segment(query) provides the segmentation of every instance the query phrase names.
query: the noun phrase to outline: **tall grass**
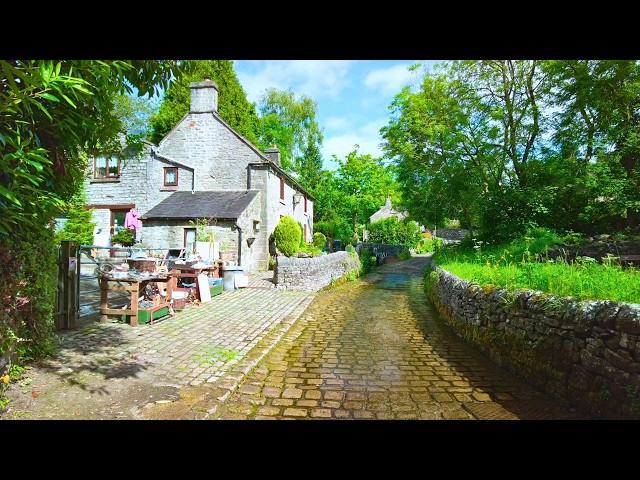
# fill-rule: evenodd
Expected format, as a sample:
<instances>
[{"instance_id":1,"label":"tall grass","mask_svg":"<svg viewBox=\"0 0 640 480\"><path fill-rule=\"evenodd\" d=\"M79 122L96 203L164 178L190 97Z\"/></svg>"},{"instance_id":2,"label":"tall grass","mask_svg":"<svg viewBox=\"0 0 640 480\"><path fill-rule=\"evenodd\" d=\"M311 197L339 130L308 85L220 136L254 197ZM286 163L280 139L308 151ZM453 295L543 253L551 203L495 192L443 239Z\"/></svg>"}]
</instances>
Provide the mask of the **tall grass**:
<instances>
[{"instance_id":1,"label":"tall grass","mask_svg":"<svg viewBox=\"0 0 640 480\"><path fill-rule=\"evenodd\" d=\"M436 263L440 266L461 278L483 284L491 284L509 289L534 289L557 295L574 297L581 300L592 299L610 300L635 303L640 303L640 269L623 269L612 261L601 264L586 259L569 264L561 260L551 261L543 255L548 247L563 243L563 238L547 230L538 229L530 232L528 236L508 244L485 247L477 243L473 246L467 245L445 249L436 255Z\"/></svg>"}]
</instances>

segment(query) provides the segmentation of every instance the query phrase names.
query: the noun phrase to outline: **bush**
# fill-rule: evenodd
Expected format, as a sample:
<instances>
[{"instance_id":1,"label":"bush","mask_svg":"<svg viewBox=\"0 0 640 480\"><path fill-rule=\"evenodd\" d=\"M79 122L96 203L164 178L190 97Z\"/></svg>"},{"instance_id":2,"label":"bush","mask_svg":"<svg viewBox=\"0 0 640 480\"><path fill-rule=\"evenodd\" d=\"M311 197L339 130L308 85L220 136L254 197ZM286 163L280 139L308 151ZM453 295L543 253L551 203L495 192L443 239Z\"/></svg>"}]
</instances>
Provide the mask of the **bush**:
<instances>
[{"instance_id":1,"label":"bush","mask_svg":"<svg viewBox=\"0 0 640 480\"><path fill-rule=\"evenodd\" d=\"M28 228L22 229L19 236L8 236L3 239L3 245L0 249L0 275L3 280L3 289L1 297L0 320L0 358L9 359L10 364L20 364L38 358L51 352L52 348L56 291L57 257L53 228L45 227L36 232Z\"/></svg>"},{"instance_id":2,"label":"bush","mask_svg":"<svg viewBox=\"0 0 640 480\"><path fill-rule=\"evenodd\" d=\"M330 241L339 240L346 244L351 243L355 234L353 224L348 220L341 218L337 218L327 221L319 221L314 224L314 231L323 233Z\"/></svg>"},{"instance_id":3,"label":"bush","mask_svg":"<svg viewBox=\"0 0 640 480\"><path fill-rule=\"evenodd\" d=\"M443 240L439 238L435 238L425 238L421 239L416 248L416 253L431 253L436 252L442 248L444 244Z\"/></svg>"},{"instance_id":4,"label":"bush","mask_svg":"<svg viewBox=\"0 0 640 480\"><path fill-rule=\"evenodd\" d=\"M296 254L299 250L301 243L302 232L300 226L292 216L283 216L273 232L274 239L276 244L276 248L286 256L290 257Z\"/></svg>"},{"instance_id":5,"label":"bush","mask_svg":"<svg viewBox=\"0 0 640 480\"><path fill-rule=\"evenodd\" d=\"M112 245L117 243L125 246L131 246L135 244L135 234L133 230L127 229L126 228L113 235L111 238Z\"/></svg>"},{"instance_id":6,"label":"bush","mask_svg":"<svg viewBox=\"0 0 640 480\"><path fill-rule=\"evenodd\" d=\"M370 250L363 248L360 253L361 270L361 274L365 274L369 272L376 264L376 257L372 254Z\"/></svg>"},{"instance_id":7,"label":"bush","mask_svg":"<svg viewBox=\"0 0 640 480\"><path fill-rule=\"evenodd\" d=\"M303 242L299 247L297 251L297 253L303 252L313 256L317 256L322 254L322 250L313 243L309 242Z\"/></svg>"},{"instance_id":8,"label":"bush","mask_svg":"<svg viewBox=\"0 0 640 480\"><path fill-rule=\"evenodd\" d=\"M327 240L326 236L323 233L317 232L313 234L313 244L317 247L323 250L326 248L326 244Z\"/></svg>"},{"instance_id":9,"label":"bush","mask_svg":"<svg viewBox=\"0 0 640 480\"><path fill-rule=\"evenodd\" d=\"M56 242L59 243L66 240L75 242L86 245L93 245L93 235L95 224L93 220L92 210L84 208L87 202L85 193L82 192L74 197L68 205L67 216L67 220L61 230L56 233Z\"/></svg>"},{"instance_id":10,"label":"bush","mask_svg":"<svg viewBox=\"0 0 640 480\"><path fill-rule=\"evenodd\" d=\"M401 245L408 249L415 248L421 238L421 233L417 223L406 219L401 221L394 217L390 217L373 223L369 227L369 242L374 243Z\"/></svg>"}]
</instances>

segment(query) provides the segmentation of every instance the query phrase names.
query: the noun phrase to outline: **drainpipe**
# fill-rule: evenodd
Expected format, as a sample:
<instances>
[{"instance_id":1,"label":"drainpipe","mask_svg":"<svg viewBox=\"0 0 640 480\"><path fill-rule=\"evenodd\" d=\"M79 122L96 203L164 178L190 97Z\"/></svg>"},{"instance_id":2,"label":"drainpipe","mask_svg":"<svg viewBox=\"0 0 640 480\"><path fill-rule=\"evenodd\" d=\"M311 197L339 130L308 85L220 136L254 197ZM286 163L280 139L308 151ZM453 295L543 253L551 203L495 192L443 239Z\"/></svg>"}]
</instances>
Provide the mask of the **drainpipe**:
<instances>
[{"instance_id":1,"label":"drainpipe","mask_svg":"<svg viewBox=\"0 0 640 480\"><path fill-rule=\"evenodd\" d=\"M240 226L236 223L235 222L234 228L238 230L238 266L242 266L241 260L242 244L242 230Z\"/></svg>"}]
</instances>

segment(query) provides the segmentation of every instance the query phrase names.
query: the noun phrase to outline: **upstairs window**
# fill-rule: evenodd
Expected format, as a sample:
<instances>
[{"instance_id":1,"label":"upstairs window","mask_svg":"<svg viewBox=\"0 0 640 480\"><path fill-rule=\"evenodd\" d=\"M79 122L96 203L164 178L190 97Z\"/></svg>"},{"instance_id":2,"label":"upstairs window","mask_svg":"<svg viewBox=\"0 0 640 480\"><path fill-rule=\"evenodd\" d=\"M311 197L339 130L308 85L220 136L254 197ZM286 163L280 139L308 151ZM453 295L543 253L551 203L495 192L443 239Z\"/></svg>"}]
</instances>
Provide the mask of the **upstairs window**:
<instances>
[{"instance_id":1,"label":"upstairs window","mask_svg":"<svg viewBox=\"0 0 640 480\"><path fill-rule=\"evenodd\" d=\"M284 200L285 196L285 182L283 178L280 178L280 199L283 200Z\"/></svg>"},{"instance_id":2,"label":"upstairs window","mask_svg":"<svg viewBox=\"0 0 640 480\"><path fill-rule=\"evenodd\" d=\"M305 195L304 200L304 212L307 213L307 198Z\"/></svg>"},{"instance_id":3,"label":"upstairs window","mask_svg":"<svg viewBox=\"0 0 640 480\"><path fill-rule=\"evenodd\" d=\"M98 157L94 159L94 178L119 178L120 174L120 159L115 157Z\"/></svg>"},{"instance_id":4,"label":"upstairs window","mask_svg":"<svg viewBox=\"0 0 640 480\"><path fill-rule=\"evenodd\" d=\"M164 167L164 186L170 187L174 187L178 186L178 167Z\"/></svg>"}]
</instances>

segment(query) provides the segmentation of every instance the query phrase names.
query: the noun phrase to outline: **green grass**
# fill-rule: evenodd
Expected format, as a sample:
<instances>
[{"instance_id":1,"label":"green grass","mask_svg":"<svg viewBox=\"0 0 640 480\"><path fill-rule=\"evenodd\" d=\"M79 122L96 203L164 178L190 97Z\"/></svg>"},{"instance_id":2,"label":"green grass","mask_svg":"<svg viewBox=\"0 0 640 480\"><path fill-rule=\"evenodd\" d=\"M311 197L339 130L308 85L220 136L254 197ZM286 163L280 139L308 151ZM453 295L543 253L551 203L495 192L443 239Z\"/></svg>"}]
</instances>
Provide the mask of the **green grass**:
<instances>
[{"instance_id":1,"label":"green grass","mask_svg":"<svg viewBox=\"0 0 640 480\"><path fill-rule=\"evenodd\" d=\"M560 261L545 260L544 251L550 246L562 243L564 239L549 231L540 229L530 232L529 236L504 245L484 247L478 243L474 246L465 245L454 248L447 248L436 254L436 263L446 270L461 278L475 282L481 285L493 285L511 290L520 289L533 289L560 296L570 296L582 300L609 300L634 303L640 303L640 269L623 269L614 263L602 264L586 260L580 261L570 264Z\"/></svg>"}]
</instances>

